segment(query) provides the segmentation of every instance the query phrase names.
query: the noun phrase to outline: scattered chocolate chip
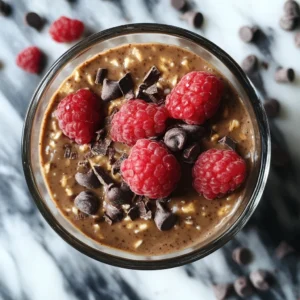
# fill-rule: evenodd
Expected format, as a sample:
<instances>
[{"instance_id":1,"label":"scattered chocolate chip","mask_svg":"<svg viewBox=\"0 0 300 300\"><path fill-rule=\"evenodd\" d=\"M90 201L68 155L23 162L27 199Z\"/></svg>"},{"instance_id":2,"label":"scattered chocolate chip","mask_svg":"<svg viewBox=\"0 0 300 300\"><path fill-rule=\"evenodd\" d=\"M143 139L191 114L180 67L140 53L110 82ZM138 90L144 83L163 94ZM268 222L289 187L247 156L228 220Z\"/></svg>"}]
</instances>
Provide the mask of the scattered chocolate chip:
<instances>
[{"instance_id":1,"label":"scattered chocolate chip","mask_svg":"<svg viewBox=\"0 0 300 300\"><path fill-rule=\"evenodd\" d=\"M274 77L277 82L281 83L285 83L294 81L295 77L295 73L293 69L291 68L279 68L276 72Z\"/></svg>"},{"instance_id":2,"label":"scattered chocolate chip","mask_svg":"<svg viewBox=\"0 0 300 300\"><path fill-rule=\"evenodd\" d=\"M96 176L95 175L92 169L91 169L86 173L81 173L79 172L75 174L75 179L79 185L83 186L90 189L94 189L100 187L100 183Z\"/></svg>"},{"instance_id":3,"label":"scattered chocolate chip","mask_svg":"<svg viewBox=\"0 0 300 300\"><path fill-rule=\"evenodd\" d=\"M110 184L114 184L114 182L112 178L108 175L105 169L100 166L95 165L92 167L95 174L98 179L103 186L108 186Z\"/></svg>"},{"instance_id":4,"label":"scattered chocolate chip","mask_svg":"<svg viewBox=\"0 0 300 300\"><path fill-rule=\"evenodd\" d=\"M255 26L256 27L244 26L239 29L239 36L241 40L247 43L252 42L255 38L258 31L258 28Z\"/></svg>"},{"instance_id":5,"label":"scattered chocolate chip","mask_svg":"<svg viewBox=\"0 0 300 300\"><path fill-rule=\"evenodd\" d=\"M74 201L74 205L82 212L89 215L93 215L97 212L99 208L100 202L96 195L90 191L84 191L79 194L76 197Z\"/></svg>"},{"instance_id":6,"label":"scattered chocolate chip","mask_svg":"<svg viewBox=\"0 0 300 300\"><path fill-rule=\"evenodd\" d=\"M270 273L265 270L257 269L259 270L253 271L251 272L249 277L252 284L255 288L262 291L266 291L270 289Z\"/></svg>"},{"instance_id":7,"label":"scattered chocolate chip","mask_svg":"<svg viewBox=\"0 0 300 300\"><path fill-rule=\"evenodd\" d=\"M222 145L227 147L235 151L236 149L236 147L237 143L232 139L228 136L225 136L217 142L220 144L222 144Z\"/></svg>"},{"instance_id":8,"label":"scattered chocolate chip","mask_svg":"<svg viewBox=\"0 0 300 300\"><path fill-rule=\"evenodd\" d=\"M223 300L227 299L227 297L231 294L233 287L233 285L231 284L215 284L213 287L213 289L215 296L217 300Z\"/></svg>"},{"instance_id":9,"label":"scattered chocolate chip","mask_svg":"<svg viewBox=\"0 0 300 300\"><path fill-rule=\"evenodd\" d=\"M123 220L124 214L121 208L116 207L110 204L106 204L104 208L105 212L104 217L105 217L105 221L109 223L110 225L115 222Z\"/></svg>"},{"instance_id":10,"label":"scattered chocolate chip","mask_svg":"<svg viewBox=\"0 0 300 300\"><path fill-rule=\"evenodd\" d=\"M74 152L71 152L70 157L71 160L74 160L78 158L78 153L76 151L72 151Z\"/></svg>"},{"instance_id":11,"label":"scattered chocolate chip","mask_svg":"<svg viewBox=\"0 0 300 300\"><path fill-rule=\"evenodd\" d=\"M113 164L112 169L112 174L114 175L121 172L120 171L121 164L124 160L128 158L128 155L124 153L123 153L117 161Z\"/></svg>"},{"instance_id":12,"label":"scattered chocolate chip","mask_svg":"<svg viewBox=\"0 0 300 300\"><path fill-rule=\"evenodd\" d=\"M128 215L132 221L137 220L135 219L139 218L140 214L140 211L138 206L136 205L132 207L131 207L128 212Z\"/></svg>"},{"instance_id":13,"label":"scattered chocolate chip","mask_svg":"<svg viewBox=\"0 0 300 300\"><path fill-rule=\"evenodd\" d=\"M290 31L294 30L297 26L299 22L299 17L296 17L292 15L286 15L282 16L279 23L281 28L286 31Z\"/></svg>"},{"instance_id":14,"label":"scattered chocolate chip","mask_svg":"<svg viewBox=\"0 0 300 300\"><path fill-rule=\"evenodd\" d=\"M179 128L172 128L166 132L164 138L164 142L168 148L172 151L176 152L182 150L184 147L186 143L187 139L187 135L185 131L183 129Z\"/></svg>"},{"instance_id":15,"label":"scattered chocolate chip","mask_svg":"<svg viewBox=\"0 0 300 300\"><path fill-rule=\"evenodd\" d=\"M4 16L9 16L12 12L12 7L7 2L0 0L0 14Z\"/></svg>"},{"instance_id":16,"label":"scattered chocolate chip","mask_svg":"<svg viewBox=\"0 0 300 300\"><path fill-rule=\"evenodd\" d=\"M252 259L252 253L248 248L240 247L235 249L234 250L232 254L232 259L237 263L240 265L245 265L250 263Z\"/></svg>"},{"instance_id":17,"label":"scattered chocolate chip","mask_svg":"<svg viewBox=\"0 0 300 300\"><path fill-rule=\"evenodd\" d=\"M114 206L118 207L122 205L130 202L131 198L128 193L127 193L124 191L119 187L114 184L109 184L106 189L106 198L108 202Z\"/></svg>"},{"instance_id":18,"label":"scattered chocolate chip","mask_svg":"<svg viewBox=\"0 0 300 300\"><path fill-rule=\"evenodd\" d=\"M288 1L286 1L284 5L284 10L285 14L294 16L299 17L300 15L300 10L299 5L296 1L290 0Z\"/></svg>"},{"instance_id":19,"label":"scattered chocolate chip","mask_svg":"<svg viewBox=\"0 0 300 300\"><path fill-rule=\"evenodd\" d=\"M186 11L181 17L181 19L186 20L189 25L194 27L196 28L200 28L202 26L204 19L203 14L199 12L191 11Z\"/></svg>"},{"instance_id":20,"label":"scattered chocolate chip","mask_svg":"<svg viewBox=\"0 0 300 300\"><path fill-rule=\"evenodd\" d=\"M264 106L266 113L268 117L273 118L278 116L280 111L280 104L278 100L274 99L269 99L264 102Z\"/></svg>"},{"instance_id":21,"label":"scattered chocolate chip","mask_svg":"<svg viewBox=\"0 0 300 300\"><path fill-rule=\"evenodd\" d=\"M91 144L91 150L94 155L107 155L108 149L110 146L112 142L110 139L105 138L105 139L97 141L96 142Z\"/></svg>"},{"instance_id":22,"label":"scattered chocolate chip","mask_svg":"<svg viewBox=\"0 0 300 300\"><path fill-rule=\"evenodd\" d=\"M177 216L171 212L169 211L164 207L162 202L158 200L157 202L156 200L156 210L154 218L155 223L158 229L162 231L170 230L176 223L177 221Z\"/></svg>"},{"instance_id":23,"label":"scattered chocolate chip","mask_svg":"<svg viewBox=\"0 0 300 300\"><path fill-rule=\"evenodd\" d=\"M241 297L248 297L253 294L253 289L249 281L245 276L240 276L242 277L237 278L235 282L234 283L234 288L237 294Z\"/></svg>"},{"instance_id":24,"label":"scattered chocolate chip","mask_svg":"<svg viewBox=\"0 0 300 300\"><path fill-rule=\"evenodd\" d=\"M300 32L297 32L295 36L295 43L296 47L300 48Z\"/></svg>"},{"instance_id":25,"label":"scattered chocolate chip","mask_svg":"<svg viewBox=\"0 0 300 300\"><path fill-rule=\"evenodd\" d=\"M104 68L99 68L97 71L95 79L95 84L103 84L104 79L106 78L108 73L108 69Z\"/></svg>"},{"instance_id":26,"label":"scattered chocolate chip","mask_svg":"<svg viewBox=\"0 0 300 300\"><path fill-rule=\"evenodd\" d=\"M187 4L186 0L170 0L171 4L175 9L179 10L183 10L187 5Z\"/></svg>"},{"instance_id":27,"label":"scattered chocolate chip","mask_svg":"<svg viewBox=\"0 0 300 300\"><path fill-rule=\"evenodd\" d=\"M183 152L183 158L184 162L191 164L193 164L197 159L200 154L201 150L200 145L197 143L193 143L193 144L186 148Z\"/></svg>"},{"instance_id":28,"label":"scattered chocolate chip","mask_svg":"<svg viewBox=\"0 0 300 300\"><path fill-rule=\"evenodd\" d=\"M119 87L123 95L124 96L131 91L133 91L134 85L134 83L132 77L130 73L126 73L119 81Z\"/></svg>"},{"instance_id":29,"label":"scattered chocolate chip","mask_svg":"<svg viewBox=\"0 0 300 300\"><path fill-rule=\"evenodd\" d=\"M137 205L139 209L140 217L143 219L148 220L152 218L152 211L148 209L144 201L139 201L138 200Z\"/></svg>"},{"instance_id":30,"label":"scattered chocolate chip","mask_svg":"<svg viewBox=\"0 0 300 300\"><path fill-rule=\"evenodd\" d=\"M282 259L289 255L290 254L295 252L295 249L290 245L287 242L283 241L282 241L275 250L275 255L278 259Z\"/></svg>"},{"instance_id":31,"label":"scattered chocolate chip","mask_svg":"<svg viewBox=\"0 0 300 300\"><path fill-rule=\"evenodd\" d=\"M33 12L28 12L25 16L25 21L29 26L34 28L39 31L40 30L43 28L45 22L43 18L38 15L37 13Z\"/></svg>"},{"instance_id":32,"label":"scattered chocolate chip","mask_svg":"<svg viewBox=\"0 0 300 300\"><path fill-rule=\"evenodd\" d=\"M187 133L189 142L190 141L199 141L199 139L203 137L205 133L205 128L201 126L197 125L181 124L177 125Z\"/></svg>"},{"instance_id":33,"label":"scattered chocolate chip","mask_svg":"<svg viewBox=\"0 0 300 300\"><path fill-rule=\"evenodd\" d=\"M155 67L157 66L153 66L147 73L144 78L143 81L143 82L145 85L143 89L145 89L156 83L157 83L158 80L161 74L159 70Z\"/></svg>"},{"instance_id":34,"label":"scattered chocolate chip","mask_svg":"<svg viewBox=\"0 0 300 300\"><path fill-rule=\"evenodd\" d=\"M105 78L103 82L101 97L104 102L107 102L118 98L122 96L122 93L119 86L119 82L117 81L110 80L106 78Z\"/></svg>"},{"instance_id":35,"label":"scattered chocolate chip","mask_svg":"<svg viewBox=\"0 0 300 300\"><path fill-rule=\"evenodd\" d=\"M65 144L63 147L65 151L64 154L64 158L70 158L71 156L71 146L69 144Z\"/></svg>"},{"instance_id":36,"label":"scattered chocolate chip","mask_svg":"<svg viewBox=\"0 0 300 300\"><path fill-rule=\"evenodd\" d=\"M258 67L258 60L257 56L253 55L249 55L242 61L241 66L243 70L247 73L251 73L257 71Z\"/></svg>"}]
</instances>

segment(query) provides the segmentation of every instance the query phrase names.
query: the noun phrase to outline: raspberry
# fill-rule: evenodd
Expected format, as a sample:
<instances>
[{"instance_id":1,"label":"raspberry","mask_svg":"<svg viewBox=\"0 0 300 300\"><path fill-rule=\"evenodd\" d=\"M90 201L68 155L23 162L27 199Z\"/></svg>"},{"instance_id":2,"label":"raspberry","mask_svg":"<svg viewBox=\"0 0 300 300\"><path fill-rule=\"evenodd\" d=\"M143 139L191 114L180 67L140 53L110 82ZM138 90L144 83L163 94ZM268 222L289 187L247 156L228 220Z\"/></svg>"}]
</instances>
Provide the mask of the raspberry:
<instances>
[{"instance_id":1,"label":"raspberry","mask_svg":"<svg viewBox=\"0 0 300 300\"><path fill-rule=\"evenodd\" d=\"M166 128L166 121L168 117L168 112L164 106L159 106L155 104L147 103L142 100L137 99L135 100L130 100L121 107L120 111L115 114L112 121L111 133L112 140L124 143L131 146L135 144L137 140L144 138L154 137L164 132Z\"/></svg>"},{"instance_id":2,"label":"raspberry","mask_svg":"<svg viewBox=\"0 0 300 300\"><path fill-rule=\"evenodd\" d=\"M233 191L241 185L245 179L246 175L246 163L234 150L226 150L210 149L199 156L193 168L193 184L195 189L198 193L203 195L206 199L210 200L221 197L228 193Z\"/></svg>"},{"instance_id":3,"label":"raspberry","mask_svg":"<svg viewBox=\"0 0 300 300\"><path fill-rule=\"evenodd\" d=\"M143 195L153 199L163 198L168 196L174 189L181 176L180 166L174 155L170 154L166 147L162 143L145 139L140 139L131 149L128 159L124 160L121 166L121 170L123 178L133 192L139 195Z\"/></svg>"},{"instance_id":4,"label":"raspberry","mask_svg":"<svg viewBox=\"0 0 300 300\"><path fill-rule=\"evenodd\" d=\"M16 59L16 64L21 68L26 71L30 73L39 73L41 64L42 54L42 53L39 48L35 47L36 46L32 46L25 49L19 53Z\"/></svg>"},{"instance_id":5,"label":"raspberry","mask_svg":"<svg viewBox=\"0 0 300 300\"><path fill-rule=\"evenodd\" d=\"M59 104L56 111L56 116L58 120L60 129L64 132L63 133L71 139L73 139L79 144L85 144L90 142L94 135L96 130L99 129L100 124L102 119L101 114L101 103L97 96L90 91L86 89L81 89L74 93L70 94L63 99Z\"/></svg>"},{"instance_id":6,"label":"raspberry","mask_svg":"<svg viewBox=\"0 0 300 300\"><path fill-rule=\"evenodd\" d=\"M217 76L206 72L194 71L185 75L166 98L166 106L172 118L180 119L189 124L196 124L200 125L215 114L219 106L223 90L223 83Z\"/></svg>"},{"instance_id":7,"label":"raspberry","mask_svg":"<svg viewBox=\"0 0 300 300\"><path fill-rule=\"evenodd\" d=\"M52 38L56 41L61 43L66 42L71 42L80 38L84 30L84 25L80 20L72 19L71 19L67 17L63 16L58 19L52 23L50 27L49 32Z\"/></svg>"}]
</instances>

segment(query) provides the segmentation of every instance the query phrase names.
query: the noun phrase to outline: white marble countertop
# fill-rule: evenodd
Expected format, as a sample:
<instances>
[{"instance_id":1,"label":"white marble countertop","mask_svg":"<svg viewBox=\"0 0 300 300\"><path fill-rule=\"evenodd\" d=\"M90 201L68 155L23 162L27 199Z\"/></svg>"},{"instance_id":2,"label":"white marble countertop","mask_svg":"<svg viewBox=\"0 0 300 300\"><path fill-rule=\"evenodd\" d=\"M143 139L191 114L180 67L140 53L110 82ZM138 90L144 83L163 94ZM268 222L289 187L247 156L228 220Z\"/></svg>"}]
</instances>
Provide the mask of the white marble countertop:
<instances>
[{"instance_id":1,"label":"white marble countertop","mask_svg":"<svg viewBox=\"0 0 300 300\"><path fill-rule=\"evenodd\" d=\"M26 74L15 65L15 58L18 52L30 45L38 45L48 56L48 68L70 45L58 44L51 40L47 32L49 23L62 15L82 19L94 32L129 22L154 22L175 25L194 30L179 18L179 13L171 8L168 0L77 0L73 5L63 0L10 0L14 8L14 14L8 18L0 17L0 60L4 66L0 69L0 264L0 299L10 300L51 300L96 299L165 300L170 299L209 300L214 298L211 286L212 282L230 282L238 276L261 267L273 271L277 269L276 282L269 292L256 294L248 299L293 300L300 297L300 259L294 254L281 261L274 258L274 249L282 238L299 242L300 224L299 176L300 156L299 152L300 140L299 120L300 104L300 49L295 48L293 40L294 33L285 32L280 29L278 22L282 12L283 0L194 0L195 8L204 13L205 23L202 29L196 31L220 46L239 62L248 54L255 54L269 64L269 68L261 72L266 95L280 99L283 113L271 124L275 137L280 137L278 130L283 133L293 161L294 171L288 165L283 171L272 169L265 195L259 207L246 228L224 247L202 260L186 266L170 270L145 272L120 269L102 264L85 256L69 246L45 222L35 206L27 189L22 170L20 148L21 134L24 116L32 94L42 76ZM268 35L264 45L245 44L238 39L237 31L241 25L258 25ZM255 252L255 260L250 266L242 268L232 263L230 251L237 245L247 246ZM48 23L40 33L23 24L24 14L28 11L35 11L47 19ZM278 66L293 67L296 73L296 81L290 84L276 84L273 79L274 71Z\"/></svg>"}]
</instances>

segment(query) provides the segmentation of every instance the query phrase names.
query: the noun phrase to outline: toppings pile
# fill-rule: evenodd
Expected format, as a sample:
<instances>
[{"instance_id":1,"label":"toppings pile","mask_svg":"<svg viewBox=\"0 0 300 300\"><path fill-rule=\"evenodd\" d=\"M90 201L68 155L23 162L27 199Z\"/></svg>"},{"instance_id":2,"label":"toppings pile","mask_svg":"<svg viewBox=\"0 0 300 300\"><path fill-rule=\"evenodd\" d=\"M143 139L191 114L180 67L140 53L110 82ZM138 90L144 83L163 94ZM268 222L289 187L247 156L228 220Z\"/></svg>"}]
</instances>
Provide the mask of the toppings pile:
<instances>
[{"instance_id":1,"label":"toppings pile","mask_svg":"<svg viewBox=\"0 0 300 300\"><path fill-rule=\"evenodd\" d=\"M217 112L223 95L224 85L222 80L211 73L200 71L194 71L186 74L166 97L157 85L161 73L154 65L145 76L142 83L135 89L130 72L118 80L111 80L106 77L110 74L107 69L99 68L95 78L95 85L102 85L101 98L87 89L81 89L65 97L59 104L55 113L60 128L65 135L80 145L89 144L90 150L87 154L83 169L75 175L76 182L86 189L76 196L74 204L85 215L95 215L100 207L100 200L93 190L102 186L104 190L103 208L105 221L112 224L128 216L132 221L138 218L147 220L153 219L159 230L170 230L178 220L177 215L168 208L168 204L176 194L176 188L181 179L182 168L186 163L190 168L194 189L208 200L219 198L237 189L246 179L246 162L235 152L236 144L230 137L226 136L219 140L219 147L204 151L201 146L201 140L205 135L207 129L202 125ZM107 156L110 168L95 164L91 157ZM110 101L120 98L123 102L120 108L108 109ZM117 151L115 146L118 142L131 147L129 153ZM70 147L66 146L65 155L72 157L73 153Z\"/></svg>"}]
</instances>

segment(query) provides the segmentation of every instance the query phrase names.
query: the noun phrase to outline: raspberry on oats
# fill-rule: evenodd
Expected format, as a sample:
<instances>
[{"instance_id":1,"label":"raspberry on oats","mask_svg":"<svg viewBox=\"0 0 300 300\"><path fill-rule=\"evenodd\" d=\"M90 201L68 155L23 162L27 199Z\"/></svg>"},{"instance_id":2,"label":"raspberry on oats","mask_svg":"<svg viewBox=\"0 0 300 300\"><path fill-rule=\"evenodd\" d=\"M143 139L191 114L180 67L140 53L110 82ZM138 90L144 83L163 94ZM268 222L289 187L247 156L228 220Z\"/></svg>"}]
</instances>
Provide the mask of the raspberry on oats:
<instances>
[{"instance_id":1,"label":"raspberry on oats","mask_svg":"<svg viewBox=\"0 0 300 300\"><path fill-rule=\"evenodd\" d=\"M223 82L216 76L207 72L198 71L194 71L185 75L166 98L166 106L172 118L182 120L189 124L196 124L200 125L215 114L219 106L223 91Z\"/></svg>"},{"instance_id":2,"label":"raspberry on oats","mask_svg":"<svg viewBox=\"0 0 300 300\"><path fill-rule=\"evenodd\" d=\"M76 40L80 38L84 30L84 23L79 20L73 19L67 18L69 17L62 16L51 24L49 31L49 32L54 41L61 43L66 42L71 42Z\"/></svg>"},{"instance_id":3,"label":"raspberry on oats","mask_svg":"<svg viewBox=\"0 0 300 300\"><path fill-rule=\"evenodd\" d=\"M176 185L180 178L181 174L180 166L174 155L172 155L162 143L145 139L140 139L131 149L129 157L121 163L121 171L123 178L133 192L139 195L143 195L152 199L165 198L175 189Z\"/></svg>"},{"instance_id":4,"label":"raspberry on oats","mask_svg":"<svg viewBox=\"0 0 300 300\"><path fill-rule=\"evenodd\" d=\"M239 187L244 182L246 175L246 164L243 158L241 158L234 150L226 150L210 149L199 156L193 168L193 186L198 193L203 195L206 199L210 200L221 197L228 193L233 191Z\"/></svg>"},{"instance_id":5,"label":"raspberry on oats","mask_svg":"<svg viewBox=\"0 0 300 300\"><path fill-rule=\"evenodd\" d=\"M134 100L130 100L121 107L120 111L115 114L112 120L111 129L110 133L113 141L121 142L131 146L135 144L137 140L156 136L164 132L166 128L166 122L169 116L167 111L165 107L156 105L157 104L149 103L139 99Z\"/></svg>"},{"instance_id":6,"label":"raspberry on oats","mask_svg":"<svg viewBox=\"0 0 300 300\"><path fill-rule=\"evenodd\" d=\"M36 46L33 46L26 48L18 54L18 55L16 59L16 64L21 68L26 71L30 73L39 73L40 70L42 57L42 53L39 48L35 47Z\"/></svg>"},{"instance_id":7,"label":"raspberry on oats","mask_svg":"<svg viewBox=\"0 0 300 300\"><path fill-rule=\"evenodd\" d=\"M101 108L101 101L95 94L90 91L86 89L79 89L76 93L72 93L65 97L58 105L56 112L56 116L58 120L59 126L63 133L71 139L73 139L79 144L84 144L89 143L92 139L96 131L99 127L102 119Z\"/></svg>"}]
</instances>

